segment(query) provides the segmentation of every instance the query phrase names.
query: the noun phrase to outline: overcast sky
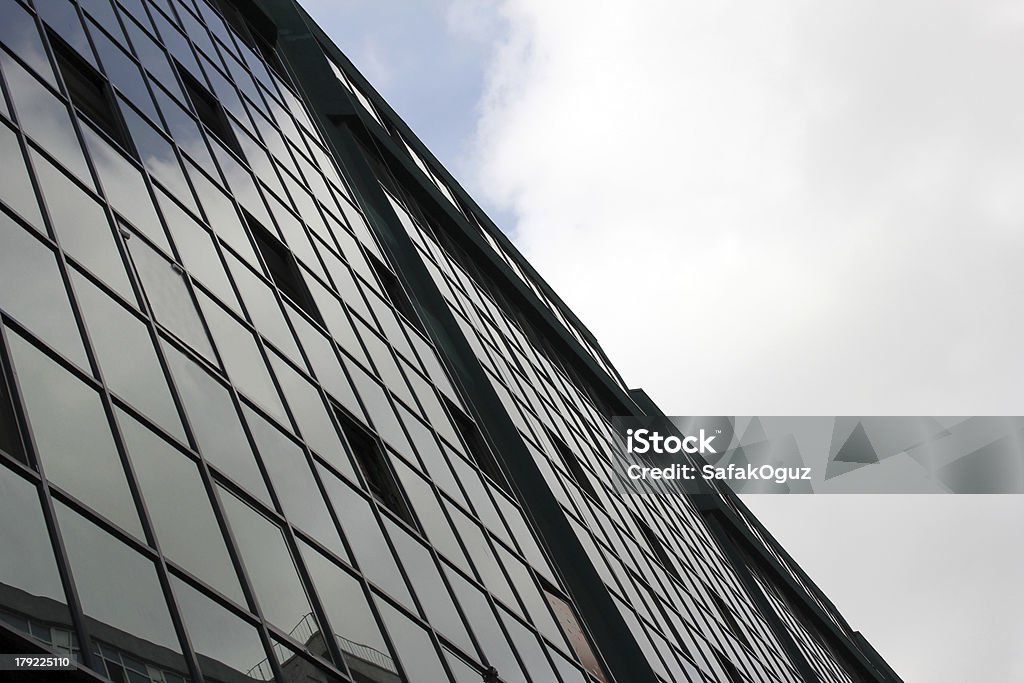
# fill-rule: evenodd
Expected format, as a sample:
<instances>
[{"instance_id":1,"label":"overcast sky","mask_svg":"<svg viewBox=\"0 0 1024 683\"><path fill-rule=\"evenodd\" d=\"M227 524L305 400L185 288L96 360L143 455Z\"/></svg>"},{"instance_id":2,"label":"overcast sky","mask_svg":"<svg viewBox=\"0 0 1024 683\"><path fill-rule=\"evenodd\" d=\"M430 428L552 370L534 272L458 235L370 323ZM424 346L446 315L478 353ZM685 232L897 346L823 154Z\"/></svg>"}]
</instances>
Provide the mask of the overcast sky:
<instances>
[{"instance_id":1,"label":"overcast sky","mask_svg":"<svg viewBox=\"0 0 1024 683\"><path fill-rule=\"evenodd\" d=\"M937 0L744 3L637 0L625 4L574 0L428 0L397 2L304 0L311 12L592 330L631 386L644 386L667 414L951 415L1024 414L1024 98L1024 6L1018 2ZM862 631L909 683L1024 681L1023 497L761 497L747 501L858 630Z\"/></svg>"}]
</instances>

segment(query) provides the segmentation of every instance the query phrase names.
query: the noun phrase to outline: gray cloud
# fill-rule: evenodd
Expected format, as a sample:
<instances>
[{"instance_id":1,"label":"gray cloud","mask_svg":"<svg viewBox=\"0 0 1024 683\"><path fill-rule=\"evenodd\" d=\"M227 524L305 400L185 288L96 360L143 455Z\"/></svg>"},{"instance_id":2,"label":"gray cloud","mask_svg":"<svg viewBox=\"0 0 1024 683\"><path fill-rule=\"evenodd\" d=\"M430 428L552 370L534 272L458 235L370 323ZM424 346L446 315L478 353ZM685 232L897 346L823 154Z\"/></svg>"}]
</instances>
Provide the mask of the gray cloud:
<instances>
[{"instance_id":1,"label":"gray cloud","mask_svg":"<svg viewBox=\"0 0 1024 683\"><path fill-rule=\"evenodd\" d=\"M1011 2L868 2L743 4L652 1L622 4L506 0L499 9L508 29L491 66L474 150L489 202L519 217L513 231L521 249L595 333L628 380L641 384L672 414L1021 414L1024 409L1024 313L1017 302L1024 293L1024 163L1024 91L1013 83L1024 61L1024 11ZM750 502L853 621L911 681L1016 680L1022 678L1020 589L1011 581L1024 567L1019 537L1021 499L912 497L870 501L852 497ZM866 580L884 569L891 581Z\"/></svg>"}]
</instances>

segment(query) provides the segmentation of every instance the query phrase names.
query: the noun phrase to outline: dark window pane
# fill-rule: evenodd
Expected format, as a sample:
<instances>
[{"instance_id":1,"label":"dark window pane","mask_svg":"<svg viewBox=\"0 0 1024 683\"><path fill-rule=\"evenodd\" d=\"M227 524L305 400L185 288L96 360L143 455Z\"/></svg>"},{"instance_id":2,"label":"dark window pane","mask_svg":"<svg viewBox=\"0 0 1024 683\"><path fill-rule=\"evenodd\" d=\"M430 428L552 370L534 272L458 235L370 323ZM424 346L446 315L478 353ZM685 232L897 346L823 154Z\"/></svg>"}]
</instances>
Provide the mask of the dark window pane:
<instances>
[{"instance_id":1,"label":"dark window pane","mask_svg":"<svg viewBox=\"0 0 1024 683\"><path fill-rule=\"evenodd\" d=\"M368 604L362 587L359 581L307 545L300 544L302 554L329 621L334 638L345 657L346 663L357 679L370 683L397 683L397 668Z\"/></svg>"},{"instance_id":2,"label":"dark window pane","mask_svg":"<svg viewBox=\"0 0 1024 683\"><path fill-rule=\"evenodd\" d=\"M305 283L299 267L293 256L281 242L253 218L246 214L245 218L270 277L282 292L311 317L322 324L322 320Z\"/></svg>"},{"instance_id":3,"label":"dark window pane","mask_svg":"<svg viewBox=\"0 0 1024 683\"><path fill-rule=\"evenodd\" d=\"M271 363L302 436L311 449L323 456L326 460L345 474L354 478L354 471L346 456L341 440L319 393L313 385L275 355L271 353Z\"/></svg>"},{"instance_id":4,"label":"dark window pane","mask_svg":"<svg viewBox=\"0 0 1024 683\"><path fill-rule=\"evenodd\" d=\"M266 663L267 655L259 636L257 629L181 580L172 576L171 584L201 670L208 681L222 681L229 683L271 680L271 669Z\"/></svg>"},{"instance_id":5,"label":"dark window pane","mask_svg":"<svg viewBox=\"0 0 1024 683\"><path fill-rule=\"evenodd\" d=\"M0 450L23 463L28 464L28 460L20 427L17 420L14 401L10 386L3 371L3 364L0 362Z\"/></svg>"},{"instance_id":6,"label":"dark window pane","mask_svg":"<svg viewBox=\"0 0 1024 683\"><path fill-rule=\"evenodd\" d=\"M257 511L226 490L220 489L220 497L249 578L266 619L287 634L309 622L305 618L313 612L280 528Z\"/></svg>"},{"instance_id":7,"label":"dark window pane","mask_svg":"<svg viewBox=\"0 0 1024 683\"><path fill-rule=\"evenodd\" d=\"M639 516L634 514L633 517L636 525L644 539L647 541L648 546L664 569L678 579L681 579L675 566L665 549L661 540L652 528L643 520Z\"/></svg>"},{"instance_id":8,"label":"dark window pane","mask_svg":"<svg viewBox=\"0 0 1024 683\"><path fill-rule=\"evenodd\" d=\"M578 457L561 438L547 430L547 435L554 446L558 456L572 478L580 488L590 495L595 501L604 506L585 468L580 462Z\"/></svg>"},{"instance_id":9,"label":"dark window pane","mask_svg":"<svg viewBox=\"0 0 1024 683\"><path fill-rule=\"evenodd\" d=\"M5 622L48 643L50 629L71 630L71 620L36 488L31 484L0 465L0 546L9 550L0 553L0 621Z\"/></svg>"},{"instance_id":10,"label":"dark window pane","mask_svg":"<svg viewBox=\"0 0 1024 683\"><path fill-rule=\"evenodd\" d=\"M0 212L0 266L0 306L45 342L83 368L89 366L54 254L28 232L4 214Z\"/></svg>"},{"instance_id":11,"label":"dark window pane","mask_svg":"<svg viewBox=\"0 0 1024 683\"><path fill-rule=\"evenodd\" d=\"M96 66L95 57L75 7L70 0L56 0L49 2L37 3L36 9L45 24L50 30L55 31L66 44L78 55L89 63L92 67Z\"/></svg>"},{"instance_id":12,"label":"dark window pane","mask_svg":"<svg viewBox=\"0 0 1024 683\"><path fill-rule=\"evenodd\" d=\"M58 501L55 507L76 587L91 635L101 647L108 647L164 669L181 672L186 670L181 654L181 649L153 563Z\"/></svg>"},{"instance_id":13,"label":"dark window pane","mask_svg":"<svg viewBox=\"0 0 1024 683\"><path fill-rule=\"evenodd\" d=\"M164 344L165 353L186 410L200 452L208 462L269 504L270 498L254 455L249 445L228 390L194 362L172 346Z\"/></svg>"},{"instance_id":14,"label":"dark window pane","mask_svg":"<svg viewBox=\"0 0 1024 683\"><path fill-rule=\"evenodd\" d=\"M474 422L463 412L450 402L445 400L445 404L468 452L483 472L487 474L491 479L505 490L509 491L509 485L493 453L487 445Z\"/></svg>"},{"instance_id":15,"label":"dark window pane","mask_svg":"<svg viewBox=\"0 0 1024 683\"><path fill-rule=\"evenodd\" d=\"M159 364L152 339L144 323L85 278L75 274L73 282L94 349L106 382L112 391L127 400L175 437L185 442L185 434L176 408L173 402L163 370Z\"/></svg>"},{"instance_id":16,"label":"dark window pane","mask_svg":"<svg viewBox=\"0 0 1024 683\"><path fill-rule=\"evenodd\" d=\"M399 312L420 331L424 332L422 324L412 302L395 274L386 266L375 257L370 256L369 261L385 294Z\"/></svg>"},{"instance_id":17,"label":"dark window pane","mask_svg":"<svg viewBox=\"0 0 1024 683\"><path fill-rule=\"evenodd\" d=\"M216 98L185 69L179 67L178 71L193 108L199 119L224 144L241 156L242 152L237 140L229 124L225 113Z\"/></svg>"},{"instance_id":18,"label":"dark window pane","mask_svg":"<svg viewBox=\"0 0 1024 683\"><path fill-rule=\"evenodd\" d=\"M47 478L128 531L141 538L142 529L99 394L19 336L12 334L8 337L25 407L41 463Z\"/></svg>"},{"instance_id":19,"label":"dark window pane","mask_svg":"<svg viewBox=\"0 0 1024 683\"><path fill-rule=\"evenodd\" d=\"M163 553L170 559L240 604L245 603L225 542L196 464L133 418L119 411L118 419L145 503Z\"/></svg>"},{"instance_id":20,"label":"dark window pane","mask_svg":"<svg viewBox=\"0 0 1024 683\"><path fill-rule=\"evenodd\" d=\"M368 433L341 412L335 412L344 433L352 455L359 468L366 486L377 502L383 505L411 525L415 525L411 512L408 507L396 478L379 443Z\"/></svg>"},{"instance_id":21,"label":"dark window pane","mask_svg":"<svg viewBox=\"0 0 1024 683\"><path fill-rule=\"evenodd\" d=\"M58 68L72 103L78 110L114 140L127 149L131 149L106 80L98 71L73 49L55 36L50 36Z\"/></svg>"}]
</instances>

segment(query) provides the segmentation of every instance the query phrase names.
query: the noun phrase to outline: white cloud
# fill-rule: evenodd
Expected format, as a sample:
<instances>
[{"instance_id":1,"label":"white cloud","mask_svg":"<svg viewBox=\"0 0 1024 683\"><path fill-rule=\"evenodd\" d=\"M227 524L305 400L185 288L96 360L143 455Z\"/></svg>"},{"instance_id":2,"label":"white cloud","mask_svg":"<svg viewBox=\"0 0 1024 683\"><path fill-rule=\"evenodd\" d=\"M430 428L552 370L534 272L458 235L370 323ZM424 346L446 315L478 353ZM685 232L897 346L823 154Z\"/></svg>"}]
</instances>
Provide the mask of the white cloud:
<instances>
[{"instance_id":1,"label":"white cloud","mask_svg":"<svg viewBox=\"0 0 1024 683\"><path fill-rule=\"evenodd\" d=\"M502 6L511 31L492 68L477 144L481 171L493 200L516 211L518 244L595 333L629 380L638 381L674 412L913 413L1020 412L1024 315L1013 303L1024 291L1024 269L1017 267L1024 240L1024 90L1014 87L1015 65L1024 65L1024 29L1006 4L853 2L818 4L596 3L513 0ZM625 317L627 310L644 321L641 344Z\"/></svg>"},{"instance_id":2,"label":"white cloud","mask_svg":"<svg viewBox=\"0 0 1024 683\"><path fill-rule=\"evenodd\" d=\"M1024 413L1024 267L1024 90L1017 84L1024 62L1024 14L1014 2L840 0L832 3L584 2L580 0L505 0L500 10L509 30L490 69L476 145L478 172L490 201L519 218L511 229L521 249L599 339L628 382L644 386L666 411L675 414L1015 414ZM873 504L855 498L751 502L854 622L909 681L1014 680L1024 674L1024 663L1005 634L1020 632L1019 607L991 609L1013 591L1024 564L1019 543L1020 501L915 497ZM892 582L864 581L865 571L879 561L898 565ZM823 524L806 525L809 510ZM968 642L978 658L958 650ZM891 532L895 513L903 531Z\"/></svg>"}]
</instances>

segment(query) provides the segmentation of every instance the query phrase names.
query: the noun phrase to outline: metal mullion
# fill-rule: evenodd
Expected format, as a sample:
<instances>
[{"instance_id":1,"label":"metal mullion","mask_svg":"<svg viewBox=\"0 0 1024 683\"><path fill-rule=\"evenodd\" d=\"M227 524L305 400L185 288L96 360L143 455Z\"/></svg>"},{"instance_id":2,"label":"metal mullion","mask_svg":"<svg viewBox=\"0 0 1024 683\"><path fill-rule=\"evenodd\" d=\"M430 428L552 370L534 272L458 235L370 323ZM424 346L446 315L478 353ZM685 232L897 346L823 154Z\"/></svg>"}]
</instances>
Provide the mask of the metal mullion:
<instances>
[{"instance_id":1,"label":"metal mullion","mask_svg":"<svg viewBox=\"0 0 1024 683\"><path fill-rule=\"evenodd\" d=\"M347 663L341 650L332 633L324 633L323 628L330 623L326 617L326 612L316 592L312 578L307 569L296 539L295 531L287 521L282 530L285 542L293 558L293 563L306 592L309 603L320 627L328 653L338 667L348 671ZM345 537L344 533L339 533L340 536L344 541ZM291 636L286 636L283 640L291 640ZM299 650L306 650L303 643ZM346 551L352 551L346 546ZM333 556L332 552L327 556Z\"/></svg>"},{"instance_id":2,"label":"metal mullion","mask_svg":"<svg viewBox=\"0 0 1024 683\"><path fill-rule=\"evenodd\" d=\"M126 479L139 516L144 533L155 557L149 558L156 563L158 579L176 632L183 646L183 655L192 675L198 677L200 670L194 653L167 576L167 568L157 536L136 478L133 465L129 456L120 425L115 416L112 396L104 380L98 361L94 360L101 385L100 392L105 414L111 429L117 451L126 475ZM93 356L92 345L86 331L82 331L86 341L87 351ZM153 335L152 327L147 325L151 335Z\"/></svg>"},{"instance_id":3,"label":"metal mullion","mask_svg":"<svg viewBox=\"0 0 1024 683\"><path fill-rule=\"evenodd\" d=\"M236 572L242 592L258 622L256 628L265 650L268 654L268 661L276 678L281 679L283 675L279 668L273 653L272 644L267 628L267 623L246 570L229 524L217 490L219 486L214 480L208 465L204 459L199 464L203 482L211 501L215 516L225 541L229 555ZM263 514L257 509L257 514Z\"/></svg>"},{"instance_id":4,"label":"metal mullion","mask_svg":"<svg viewBox=\"0 0 1024 683\"><path fill-rule=\"evenodd\" d=\"M312 591L312 583L299 554L291 523L284 512L284 508L276 491L272 480L258 448L249 426L239 413L246 437L257 460L257 464L264 476L276 512L280 519L278 525L284 534L285 540L293 557L293 561L307 590ZM274 285L271 290L280 306L290 333L292 334L304 362L308 364L308 360L289 319L284 313L283 302L277 289ZM270 371L271 381L282 398L282 404L289 420L297 427L297 423L277 377L274 372ZM257 334L256 339L259 352L269 370L271 366L269 362L269 351L265 348L261 335ZM331 639L325 639L330 653L339 662L345 662L342 654L336 643ZM321 624L327 623L324 618L323 608L314 597L310 603ZM235 387L229 381L228 385L233 401L236 405L236 411L240 411L241 400ZM311 450L303 437L301 441L301 447L308 463L312 464L309 453ZM329 500L313 468L315 478L325 502ZM325 397L323 390L318 383L313 383L322 402ZM332 522L339 526L339 535L343 540L346 536L341 530L337 520L332 518ZM346 546L346 550L351 553L351 549Z\"/></svg>"},{"instance_id":5,"label":"metal mullion","mask_svg":"<svg viewBox=\"0 0 1024 683\"><path fill-rule=\"evenodd\" d=\"M80 656L83 664L95 670L96 666L90 647L91 641L86 623L82 605L72 573L60 529L57 523L55 510L48 482L24 408L16 397L20 396L20 392L17 372L8 354L10 346L6 326L0 326L0 354L9 357L4 358L16 419L23 432L24 444L38 470L37 493L40 497L44 519L50 535L50 541L58 571L64 589L73 630L78 640Z\"/></svg>"},{"instance_id":6,"label":"metal mullion","mask_svg":"<svg viewBox=\"0 0 1024 683\"><path fill-rule=\"evenodd\" d=\"M56 254L58 267L93 374L99 381L99 391L103 407L127 481L132 498L148 541L156 548L158 576L167 605L175 605L166 576L166 568L159 553L155 535L146 510L113 410L110 393L104 382L102 373L70 276L67 261L62 250L58 250ZM53 233L55 242L59 245L46 204L42 199L40 185L30 158L26 153L24 140L20 140L22 149L44 221ZM73 106L71 112L71 126L84 152L87 148ZM79 598L69 573L68 584L75 592L76 610L83 618L79 627L82 632L80 636L88 636ZM172 621L179 638L185 635L176 606L170 609ZM98 187L103 187L98 181L98 174L90 154L84 153L86 163ZM194 674L199 672L194 659L186 646L185 658ZM89 650L86 661L93 666L89 640L83 640L81 646L83 653ZM44 482L45 497L48 503L50 515L53 515L52 503L48 483ZM53 51L47 41L43 41L49 54ZM37 465L43 473L41 460L37 457ZM53 520L55 532L59 535L54 514ZM152 190L148 188L153 202ZM61 543L61 554L65 552Z\"/></svg>"}]
</instances>

